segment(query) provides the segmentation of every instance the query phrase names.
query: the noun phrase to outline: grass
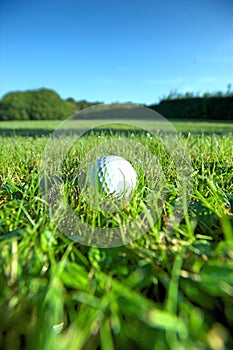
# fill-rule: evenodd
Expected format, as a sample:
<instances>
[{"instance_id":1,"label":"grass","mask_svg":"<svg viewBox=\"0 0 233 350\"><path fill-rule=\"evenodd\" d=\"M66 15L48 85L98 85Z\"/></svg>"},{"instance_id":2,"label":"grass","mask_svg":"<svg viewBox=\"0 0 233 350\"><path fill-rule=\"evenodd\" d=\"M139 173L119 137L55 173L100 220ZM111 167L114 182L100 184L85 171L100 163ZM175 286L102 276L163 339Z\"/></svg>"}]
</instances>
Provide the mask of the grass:
<instances>
[{"instance_id":1,"label":"grass","mask_svg":"<svg viewBox=\"0 0 233 350\"><path fill-rule=\"evenodd\" d=\"M43 121L37 120L39 121L2 121L0 124L0 135L9 136L15 135L24 136L31 136L46 135L50 133L54 130L60 125L61 121L53 120L47 120ZM173 121L171 118L170 122L178 131L188 133L188 132L197 133L215 133L219 134L228 133L233 133L233 126L231 122L213 121L185 121L177 119ZM143 128L150 130L154 129L157 125L161 128L161 123L149 120L137 120L137 124ZM79 120L79 129L82 130L92 128L95 121L93 120ZM119 123L117 127L121 129L125 129L127 123L132 125L132 120L124 120L122 124L117 120L111 120L112 125L112 129L116 128L115 122ZM106 126L107 120L103 119L104 120L97 120L97 123L104 129L108 129L111 125ZM128 128L132 130L134 127L129 125Z\"/></svg>"},{"instance_id":2,"label":"grass","mask_svg":"<svg viewBox=\"0 0 233 350\"><path fill-rule=\"evenodd\" d=\"M2 349L54 349L59 350L88 349L124 349L221 350L233 348L232 330L233 326L233 222L232 218L233 196L233 147L232 136L229 132L202 134L197 134L190 123L190 134L178 134L188 148L194 174L192 195L187 214L178 226L169 233L166 227L172 203L177 195L175 168L170 166L169 157L159 148L156 138L138 134L131 136L136 142L140 142L155 155L159 155L161 165L165 174L168 188L164 201L162 214L154 226L145 234L127 245L110 248L87 247L66 237L49 218L39 184L39 172L42 156L48 137L40 134L36 137L25 136L1 137L0 204L0 318L0 343ZM107 141L113 137L116 141L122 135L119 130L111 134L100 131L100 138L95 134L90 134L75 144L69 153L63 169L64 176L74 178L77 167L92 149L102 141ZM118 217L99 212L95 218L95 225L102 226L111 219L111 227L138 214L144 199L142 192L145 184L139 165L135 164L140 176L140 182L133 201L127 210L120 212ZM81 190L70 181L65 184L66 195L78 216L81 212L83 221L93 220L93 213L81 195ZM36 126L21 124L23 128ZM2 129L10 127L1 124Z\"/></svg>"}]
</instances>

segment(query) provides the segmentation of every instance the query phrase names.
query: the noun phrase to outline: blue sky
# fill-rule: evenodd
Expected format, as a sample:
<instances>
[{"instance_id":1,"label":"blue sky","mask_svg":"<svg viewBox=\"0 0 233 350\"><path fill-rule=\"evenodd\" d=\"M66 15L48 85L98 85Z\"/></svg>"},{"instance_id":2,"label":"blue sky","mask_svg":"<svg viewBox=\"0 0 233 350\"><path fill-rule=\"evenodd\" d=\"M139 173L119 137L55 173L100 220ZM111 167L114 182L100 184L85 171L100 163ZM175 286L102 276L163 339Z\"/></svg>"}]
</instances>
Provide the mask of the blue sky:
<instances>
[{"instance_id":1,"label":"blue sky","mask_svg":"<svg viewBox=\"0 0 233 350\"><path fill-rule=\"evenodd\" d=\"M0 6L0 97L10 91L33 89L44 87L54 89L63 98L73 97L77 100L85 99L89 101L116 102L154 103L171 91L202 93L207 91L212 92L219 90L226 91L228 84L233 84L233 0L125 0L92 1L88 0L79 1L69 0L2 0Z\"/></svg>"}]
</instances>

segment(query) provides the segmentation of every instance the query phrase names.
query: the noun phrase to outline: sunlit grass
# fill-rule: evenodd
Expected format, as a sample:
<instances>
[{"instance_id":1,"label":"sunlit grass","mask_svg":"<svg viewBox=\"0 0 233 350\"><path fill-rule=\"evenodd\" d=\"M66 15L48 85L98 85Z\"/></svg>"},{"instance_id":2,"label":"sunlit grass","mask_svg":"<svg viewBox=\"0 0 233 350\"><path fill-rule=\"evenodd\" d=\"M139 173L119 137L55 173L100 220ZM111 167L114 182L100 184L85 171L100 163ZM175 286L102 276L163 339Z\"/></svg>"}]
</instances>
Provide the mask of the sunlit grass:
<instances>
[{"instance_id":1,"label":"sunlit grass","mask_svg":"<svg viewBox=\"0 0 233 350\"><path fill-rule=\"evenodd\" d=\"M42 153L48 137L1 137L0 202L0 311L0 344L3 349L84 349L173 349L210 349L214 350L231 349L233 345L231 334L233 326L233 234L232 223L233 191L233 142L230 134L194 135L190 134L183 139L188 148L194 172L194 187L188 212L178 227L168 235L165 229L166 215L169 210L170 197L166 199L162 216L150 231L126 246L105 249L85 246L70 240L57 229L47 216L39 184L39 168ZM98 143L95 135L90 135L77 147L64 168L73 179L72 169L85 157L87 150ZM74 191L70 200L86 217L91 216L90 209L76 197L80 193ZM134 135L136 139L147 145L155 153L154 140L144 136ZM172 186L172 175L170 171L170 196L177 191ZM166 169L168 159L161 157L162 166ZM132 216L137 210L136 205L131 204ZM101 216L95 221L100 224L105 217ZM73 185L67 182L67 191ZM103 138L108 139L108 135L101 134Z\"/></svg>"}]
</instances>

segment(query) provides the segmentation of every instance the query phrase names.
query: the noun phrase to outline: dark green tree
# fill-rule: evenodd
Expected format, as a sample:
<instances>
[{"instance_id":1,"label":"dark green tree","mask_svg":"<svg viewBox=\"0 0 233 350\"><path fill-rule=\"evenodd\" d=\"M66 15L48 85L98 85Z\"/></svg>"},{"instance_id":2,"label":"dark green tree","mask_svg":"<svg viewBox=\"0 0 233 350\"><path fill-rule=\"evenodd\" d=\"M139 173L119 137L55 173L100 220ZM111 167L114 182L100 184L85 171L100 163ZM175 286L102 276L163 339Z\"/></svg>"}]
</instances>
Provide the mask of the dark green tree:
<instances>
[{"instance_id":1,"label":"dark green tree","mask_svg":"<svg viewBox=\"0 0 233 350\"><path fill-rule=\"evenodd\" d=\"M68 117L74 113L77 108L75 102L66 100L62 100L58 94L54 90L42 88L37 90L30 90L23 92L13 92L9 93L2 98L0 105L0 120L25 120L29 119L34 120L59 119L63 119Z\"/></svg>"},{"instance_id":2,"label":"dark green tree","mask_svg":"<svg viewBox=\"0 0 233 350\"><path fill-rule=\"evenodd\" d=\"M21 92L13 92L4 96L1 101L0 106L0 120L25 120L29 119L29 107L27 99L25 94Z\"/></svg>"}]
</instances>

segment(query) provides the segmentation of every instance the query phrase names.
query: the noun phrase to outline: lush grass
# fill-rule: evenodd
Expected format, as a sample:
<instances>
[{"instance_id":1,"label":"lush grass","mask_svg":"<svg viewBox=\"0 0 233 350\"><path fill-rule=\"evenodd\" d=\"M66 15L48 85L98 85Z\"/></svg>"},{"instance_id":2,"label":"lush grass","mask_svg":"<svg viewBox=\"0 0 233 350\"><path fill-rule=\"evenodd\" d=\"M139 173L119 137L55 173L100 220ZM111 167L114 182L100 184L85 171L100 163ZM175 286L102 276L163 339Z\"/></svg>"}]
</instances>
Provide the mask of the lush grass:
<instances>
[{"instance_id":1,"label":"lush grass","mask_svg":"<svg viewBox=\"0 0 233 350\"><path fill-rule=\"evenodd\" d=\"M1 307L0 338L1 347L7 349L92 349L184 349L205 349L220 350L233 348L231 333L233 326L233 233L232 222L233 188L233 144L231 135L195 135L191 133L187 138L180 136L188 147L194 172L194 187L188 213L178 227L168 234L165 225L172 197L177 192L172 180L176 169L170 169L166 159L161 156L161 162L167 176L170 190L164 204L162 217L150 231L130 244L120 247L104 249L85 246L71 241L59 231L48 218L40 189L38 175L41 157L48 137L1 137L0 198L0 303ZM75 168L85 156L87 151L99 142L97 135L90 135L75 146L74 152L70 152L65 168L68 176L73 176ZM93 215L82 201L78 190L69 183L66 188L73 206L82 211L85 220ZM157 139L135 134L135 140L141 142L156 154ZM99 215L96 220L96 225L102 225L106 217ZM134 213L141 202L135 201L130 210ZM101 132L101 138L106 141L109 136Z\"/></svg>"}]
</instances>

